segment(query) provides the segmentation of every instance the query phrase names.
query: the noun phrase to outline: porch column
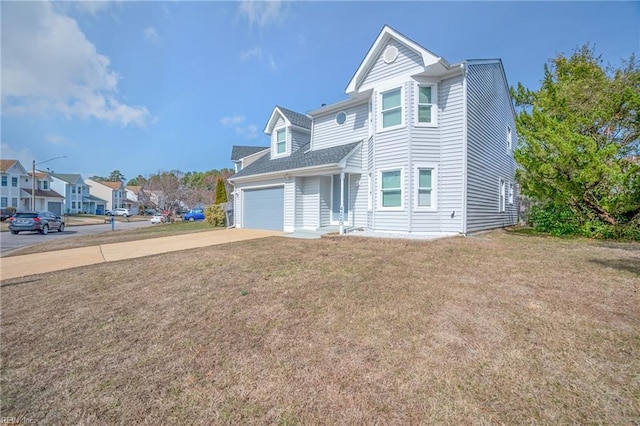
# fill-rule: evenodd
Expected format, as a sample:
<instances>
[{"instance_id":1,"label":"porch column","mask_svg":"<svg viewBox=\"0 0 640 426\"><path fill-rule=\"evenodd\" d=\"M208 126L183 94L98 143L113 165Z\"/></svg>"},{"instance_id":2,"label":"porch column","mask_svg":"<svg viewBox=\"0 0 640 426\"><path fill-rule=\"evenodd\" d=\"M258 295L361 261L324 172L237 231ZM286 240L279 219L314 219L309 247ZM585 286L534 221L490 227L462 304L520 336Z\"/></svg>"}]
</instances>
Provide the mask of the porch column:
<instances>
[{"instance_id":1,"label":"porch column","mask_svg":"<svg viewBox=\"0 0 640 426\"><path fill-rule=\"evenodd\" d=\"M344 171L341 171L340 176L340 203L339 226L339 234L343 236L344 230L344 181L345 175Z\"/></svg>"}]
</instances>

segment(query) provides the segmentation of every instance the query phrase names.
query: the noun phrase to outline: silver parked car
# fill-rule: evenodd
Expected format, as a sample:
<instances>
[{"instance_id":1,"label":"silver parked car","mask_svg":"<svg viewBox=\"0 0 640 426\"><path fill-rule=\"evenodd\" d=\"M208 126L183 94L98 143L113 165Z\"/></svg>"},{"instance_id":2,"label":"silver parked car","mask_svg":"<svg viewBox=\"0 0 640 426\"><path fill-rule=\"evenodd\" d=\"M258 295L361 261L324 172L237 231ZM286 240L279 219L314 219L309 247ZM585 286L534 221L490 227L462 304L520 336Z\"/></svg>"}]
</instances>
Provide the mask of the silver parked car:
<instances>
[{"instance_id":1,"label":"silver parked car","mask_svg":"<svg viewBox=\"0 0 640 426\"><path fill-rule=\"evenodd\" d=\"M56 230L59 232L64 232L65 224L61 217L49 211L41 211L39 212L18 212L10 219L9 228L12 234L17 234L21 231L37 231L44 235L48 234L49 230Z\"/></svg>"}]
</instances>

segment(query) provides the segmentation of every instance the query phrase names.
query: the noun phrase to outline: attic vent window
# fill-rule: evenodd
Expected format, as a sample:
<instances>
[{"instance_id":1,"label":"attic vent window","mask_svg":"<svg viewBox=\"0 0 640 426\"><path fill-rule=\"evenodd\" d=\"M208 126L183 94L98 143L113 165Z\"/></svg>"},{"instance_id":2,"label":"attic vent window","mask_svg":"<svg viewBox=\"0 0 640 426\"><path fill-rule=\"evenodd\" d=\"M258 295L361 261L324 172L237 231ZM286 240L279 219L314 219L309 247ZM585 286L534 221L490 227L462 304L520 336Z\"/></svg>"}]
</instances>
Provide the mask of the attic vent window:
<instances>
[{"instance_id":1,"label":"attic vent window","mask_svg":"<svg viewBox=\"0 0 640 426\"><path fill-rule=\"evenodd\" d=\"M384 61L384 62L388 64L394 62L397 58L399 52L397 47L395 46L389 46L385 49L383 57Z\"/></svg>"},{"instance_id":2,"label":"attic vent window","mask_svg":"<svg viewBox=\"0 0 640 426\"><path fill-rule=\"evenodd\" d=\"M335 119L336 124L341 125L343 125L346 121L347 116L345 112L344 111L340 111L336 116Z\"/></svg>"}]
</instances>

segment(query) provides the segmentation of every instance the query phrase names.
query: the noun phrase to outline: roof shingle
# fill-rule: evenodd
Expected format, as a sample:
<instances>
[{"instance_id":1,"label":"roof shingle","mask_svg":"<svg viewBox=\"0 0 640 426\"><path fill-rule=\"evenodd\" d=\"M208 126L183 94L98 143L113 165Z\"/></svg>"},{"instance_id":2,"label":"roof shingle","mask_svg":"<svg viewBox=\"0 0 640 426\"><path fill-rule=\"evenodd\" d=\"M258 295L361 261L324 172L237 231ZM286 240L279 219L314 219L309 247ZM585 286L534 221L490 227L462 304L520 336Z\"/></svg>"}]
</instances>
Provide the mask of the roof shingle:
<instances>
[{"instance_id":1,"label":"roof shingle","mask_svg":"<svg viewBox=\"0 0 640 426\"><path fill-rule=\"evenodd\" d=\"M232 149L231 160L236 161L251 155L269 148L264 146L242 146L234 145Z\"/></svg>"},{"instance_id":2,"label":"roof shingle","mask_svg":"<svg viewBox=\"0 0 640 426\"><path fill-rule=\"evenodd\" d=\"M362 142L356 142L334 147L311 151L307 151L310 144L305 145L289 156L281 158L271 159L271 155L266 155L235 174L233 178L256 175L275 172L333 164L337 164L356 148Z\"/></svg>"}]
</instances>

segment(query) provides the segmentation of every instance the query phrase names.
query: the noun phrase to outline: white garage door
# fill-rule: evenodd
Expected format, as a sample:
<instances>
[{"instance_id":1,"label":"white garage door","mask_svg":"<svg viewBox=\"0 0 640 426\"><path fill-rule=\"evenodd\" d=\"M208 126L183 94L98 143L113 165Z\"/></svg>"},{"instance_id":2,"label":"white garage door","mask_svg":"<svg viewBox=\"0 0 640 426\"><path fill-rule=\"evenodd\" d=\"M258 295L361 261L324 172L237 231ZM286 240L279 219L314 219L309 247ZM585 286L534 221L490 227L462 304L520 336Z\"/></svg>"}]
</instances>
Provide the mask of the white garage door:
<instances>
[{"instance_id":1,"label":"white garage door","mask_svg":"<svg viewBox=\"0 0 640 426\"><path fill-rule=\"evenodd\" d=\"M275 187L260 189L244 190L243 205L243 227L248 228L277 230L284 230L284 186Z\"/></svg>"}]
</instances>

